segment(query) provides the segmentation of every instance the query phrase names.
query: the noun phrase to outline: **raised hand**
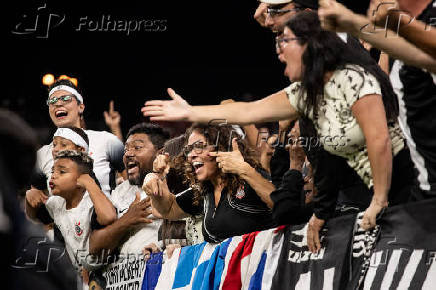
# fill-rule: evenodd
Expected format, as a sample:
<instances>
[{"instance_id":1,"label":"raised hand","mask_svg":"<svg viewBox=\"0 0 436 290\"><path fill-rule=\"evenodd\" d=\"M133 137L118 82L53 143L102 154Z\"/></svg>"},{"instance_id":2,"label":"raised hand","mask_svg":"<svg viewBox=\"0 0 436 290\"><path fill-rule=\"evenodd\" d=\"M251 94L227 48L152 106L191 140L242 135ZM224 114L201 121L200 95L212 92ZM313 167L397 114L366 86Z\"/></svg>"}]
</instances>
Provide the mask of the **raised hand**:
<instances>
[{"instance_id":1,"label":"raised hand","mask_svg":"<svg viewBox=\"0 0 436 290\"><path fill-rule=\"evenodd\" d=\"M112 99L109 104L109 111L104 111L104 116L106 125L111 129L115 127L116 127L120 126L121 116L118 111L115 111L114 108L114 102Z\"/></svg>"},{"instance_id":2,"label":"raised hand","mask_svg":"<svg viewBox=\"0 0 436 290\"><path fill-rule=\"evenodd\" d=\"M239 150L236 138L232 138L232 152L210 152L208 156L216 157L216 161L219 167L223 173L231 173L239 175L244 168L248 164L244 160L243 156Z\"/></svg>"},{"instance_id":3,"label":"raised hand","mask_svg":"<svg viewBox=\"0 0 436 290\"><path fill-rule=\"evenodd\" d=\"M395 30L398 24L400 13L398 2L395 0L371 0L367 13L368 18L376 25L383 27L387 24L387 28L388 27Z\"/></svg>"},{"instance_id":4,"label":"raised hand","mask_svg":"<svg viewBox=\"0 0 436 290\"><path fill-rule=\"evenodd\" d=\"M26 200L31 207L33 208L37 208L46 203L48 196L44 194L44 192L40 190L33 188L31 189L26 191Z\"/></svg>"},{"instance_id":5,"label":"raised hand","mask_svg":"<svg viewBox=\"0 0 436 290\"><path fill-rule=\"evenodd\" d=\"M289 151L290 163L290 169L296 169L294 170L302 171L302 167L306 157L304 150L302 146L300 138L299 124L297 121L294 126L288 134L288 144L284 147Z\"/></svg>"},{"instance_id":6,"label":"raised hand","mask_svg":"<svg viewBox=\"0 0 436 290\"><path fill-rule=\"evenodd\" d=\"M169 87L167 91L172 100L168 101L156 100L147 101L144 106L141 110L145 118L149 116L151 121L188 121L191 113L191 106L179 95L172 89Z\"/></svg>"},{"instance_id":7,"label":"raised hand","mask_svg":"<svg viewBox=\"0 0 436 290\"><path fill-rule=\"evenodd\" d=\"M266 27L265 22L266 18L266 14L268 5L267 3L259 3L259 5L257 8L253 17L262 27Z\"/></svg>"},{"instance_id":8,"label":"raised hand","mask_svg":"<svg viewBox=\"0 0 436 290\"><path fill-rule=\"evenodd\" d=\"M162 176L166 176L166 174L168 174L170 168L169 161L169 154L167 153L163 153L165 154L160 154L156 156L155 160L153 162L153 172L156 173L160 174Z\"/></svg>"},{"instance_id":9,"label":"raised hand","mask_svg":"<svg viewBox=\"0 0 436 290\"><path fill-rule=\"evenodd\" d=\"M353 26L353 19L355 15L353 12L341 4L333 0L319 0L319 6L318 13L321 25L325 30L340 32L350 32Z\"/></svg>"},{"instance_id":10,"label":"raised hand","mask_svg":"<svg viewBox=\"0 0 436 290\"><path fill-rule=\"evenodd\" d=\"M165 180L158 174L156 173L150 173L145 176L142 188L147 195L154 197L162 197L170 192L169 191L169 190Z\"/></svg>"}]
</instances>

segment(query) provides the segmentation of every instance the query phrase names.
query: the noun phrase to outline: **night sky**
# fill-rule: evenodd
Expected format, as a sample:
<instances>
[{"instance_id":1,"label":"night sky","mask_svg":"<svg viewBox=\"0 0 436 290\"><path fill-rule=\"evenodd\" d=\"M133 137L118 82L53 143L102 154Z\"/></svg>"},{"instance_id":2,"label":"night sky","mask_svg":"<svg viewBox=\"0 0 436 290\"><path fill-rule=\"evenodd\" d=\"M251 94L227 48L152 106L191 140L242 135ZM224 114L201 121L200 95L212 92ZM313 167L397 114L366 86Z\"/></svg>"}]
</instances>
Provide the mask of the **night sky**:
<instances>
[{"instance_id":1,"label":"night sky","mask_svg":"<svg viewBox=\"0 0 436 290\"><path fill-rule=\"evenodd\" d=\"M253 0L238 1L119 1L115 3L90 1L15 1L2 9L5 18L6 51L4 55L6 79L0 101L0 107L5 107L17 112L38 131L42 143L48 142L54 130L50 120L45 102L47 95L46 87L42 84L42 76L49 72L57 76L64 74L77 78L82 89L86 107L85 118L89 129L105 130L103 112L112 98L115 102L115 107L121 114L124 135L133 124L143 120L139 109L148 98L167 98L166 87L172 87L191 104L214 104L225 98L232 98L239 100L248 94L256 98L263 97L286 86L289 82L283 74L284 65L278 61L274 48L274 35L267 29L261 27L252 17L258 2ZM37 28L32 30L37 15L39 15ZM126 31L130 24L131 32Z\"/></svg>"}]
</instances>

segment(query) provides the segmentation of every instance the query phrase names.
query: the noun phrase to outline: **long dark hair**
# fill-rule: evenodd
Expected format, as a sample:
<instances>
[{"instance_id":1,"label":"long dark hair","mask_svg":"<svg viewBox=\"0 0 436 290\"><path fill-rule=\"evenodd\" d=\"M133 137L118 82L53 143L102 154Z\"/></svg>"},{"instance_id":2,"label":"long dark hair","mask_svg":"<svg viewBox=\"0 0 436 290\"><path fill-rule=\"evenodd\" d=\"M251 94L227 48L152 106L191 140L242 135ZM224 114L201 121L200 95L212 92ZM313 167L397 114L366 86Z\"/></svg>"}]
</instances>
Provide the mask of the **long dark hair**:
<instances>
[{"instance_id":1,"label":"long dark hair","mask_svg":"<svg viewBox=\"0 0 436 290\"><path fill-rule=\"evenodd\" d=\"M308 11L304 11L295 15L286 23L286 27L288 27L298 39L298 42L302 45L307 44L306 49L302 56L302 62L304 66L302 73L302 89L300 92L302 97L306 92L305 107L304 113L309 114L313 109L314 117L318 111L318 107L324 97L323 91L325 83L324 78L326 73L345 68L348 65L353 64L361 66L363 69L374 76L380 84L386 115L388 121L394 121L398 115L398 102L388 77L381 69L366 50L348 45L339 38L336 33L323 30L320 25L320 21L316 12Z\"/></svg>"}]
</instances>

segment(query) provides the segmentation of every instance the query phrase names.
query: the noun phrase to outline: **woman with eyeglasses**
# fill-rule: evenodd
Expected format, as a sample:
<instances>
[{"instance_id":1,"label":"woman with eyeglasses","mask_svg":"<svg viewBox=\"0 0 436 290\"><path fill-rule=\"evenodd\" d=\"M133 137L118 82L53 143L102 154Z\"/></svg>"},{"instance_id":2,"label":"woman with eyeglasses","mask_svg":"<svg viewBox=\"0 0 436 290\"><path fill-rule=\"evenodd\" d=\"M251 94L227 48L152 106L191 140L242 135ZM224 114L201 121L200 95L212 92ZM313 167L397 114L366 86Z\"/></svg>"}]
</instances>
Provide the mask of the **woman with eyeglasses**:
<instances>
[{"instance_id":1,"label":"woman with eyeglasses","mask_svg":"<svg viewBox=\"0 0 436 290\"><path fill-rule=\"evenodd\" d=\"M410 156L397 121L398 106L394 92L388 78L371 58L346 46L335 33L322 30L317 14L313 12L304 11L294 16L286 25L283 36L278 41L283 59L286 64L285 73L293 83L288 88L256 102L245 103L241 102L216 106L191 106L171 89L167 90L173 101L148 101L142 109L144 116L149 116L153 120L207 122L212 119L224 119L231 123L245 124L286 119L295 119L300 116L306 116L312 120L325 150L346 160L370 189L374 191L373 198L363 217L362 226L366 229L376 226L376 217L388 204L388 198L391 205L408 201L415 178ZM334 142L335 136L345 137L346 142Z\"/></svg>"},{"instance_id":2,"label":"woman with eyeglasses","mask_svg":"<svg viewBox=\"0 0 436 290\"><path fill-rule=\"evenodd\" d=\"M115 170L120 172L124 170L124 166L122 160L124 147L121 141L114 135L105 131L85 130L89 140L89 155L94 159L94 171L104 193L109 196L112 188L115 186ZM53 123L57 128L70 127L83 128L84 122L83 115L85 107L84 100L80 91L70 80L58 80L49 87L49 92L47 102L50 117ZM53 142L40 148L37 153L36 176L39 176L32 183L37 189L47 189L41 185L46 183L35 181L42 178L49 179L53 163L53 158L52 154Z\"/></svg>"},{"instance_id":3,"label":"woman with eyeglasses","mask_svg":"<svg viewBox=\"0 0 436 290\"><path fill-rule=\"evenodd\" d=\"M275 226L270 209L272 205L269 195L274 189L266 174L252 156L247 145L244 140L237 140L231 126L206 125L194 124L186 133L187 144L184 149L183 157L185 169L185 176L191 187L195 187L196 191L188 190L176 195L170 193L165 179L160 177L158 173L149 173L144 180L143 190L152 198L153 209L165 218L173 220L200 213L204 213L203 228L203 235L206 242L219 242L230 237L260 230L264 230Z\"/></svg>"}]
</instances>

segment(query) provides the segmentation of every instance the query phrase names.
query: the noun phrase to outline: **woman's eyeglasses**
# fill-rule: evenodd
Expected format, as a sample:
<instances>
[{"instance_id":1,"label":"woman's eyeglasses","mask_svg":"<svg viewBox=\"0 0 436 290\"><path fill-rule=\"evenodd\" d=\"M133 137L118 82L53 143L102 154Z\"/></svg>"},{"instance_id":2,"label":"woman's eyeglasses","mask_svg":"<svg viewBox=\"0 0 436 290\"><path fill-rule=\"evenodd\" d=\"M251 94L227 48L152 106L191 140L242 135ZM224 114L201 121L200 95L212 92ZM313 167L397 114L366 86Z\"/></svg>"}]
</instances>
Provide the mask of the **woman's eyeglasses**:
<instances>
[{"instance_id":1,"label":"woman's eyeglasses","mask_svg":"<svg viewBox=\"0 0 436 290\"><path fill-rule=\"evenodd\" d=\"M63 103L67 103L71 102L74 96L72 95L62 95L64 96L57 97L53 97L48 99L46 103L47 103L48 106L56 104L60 99Z\"/></svg>"},{"instance_id":2,"label":"woman's eyeglasses","mask_svg":"<svg viewBox=\"0 0 436 290\"><path fill-rule=\"evenodd\" d=\"M290 41L298 40L301 38L297 37L276 37L276 48L280 50L284 49L286 46Z\"/></svg>"},{"instance_id":3,"label":"woman's eyeglasses","mask_svg":"<svg viewBox=\"0 0 436 290\"><path fill-rule=\"evenodd\" d=\"M216 147L213 145L208 145L207 143L200 141L199 141L190 145L186 145L183 149L183 153L185 157L189 157L187 156L192 152L194 152L196 154L200 154L209 146L211 146Z\"/></svg>"}]
</instances>

